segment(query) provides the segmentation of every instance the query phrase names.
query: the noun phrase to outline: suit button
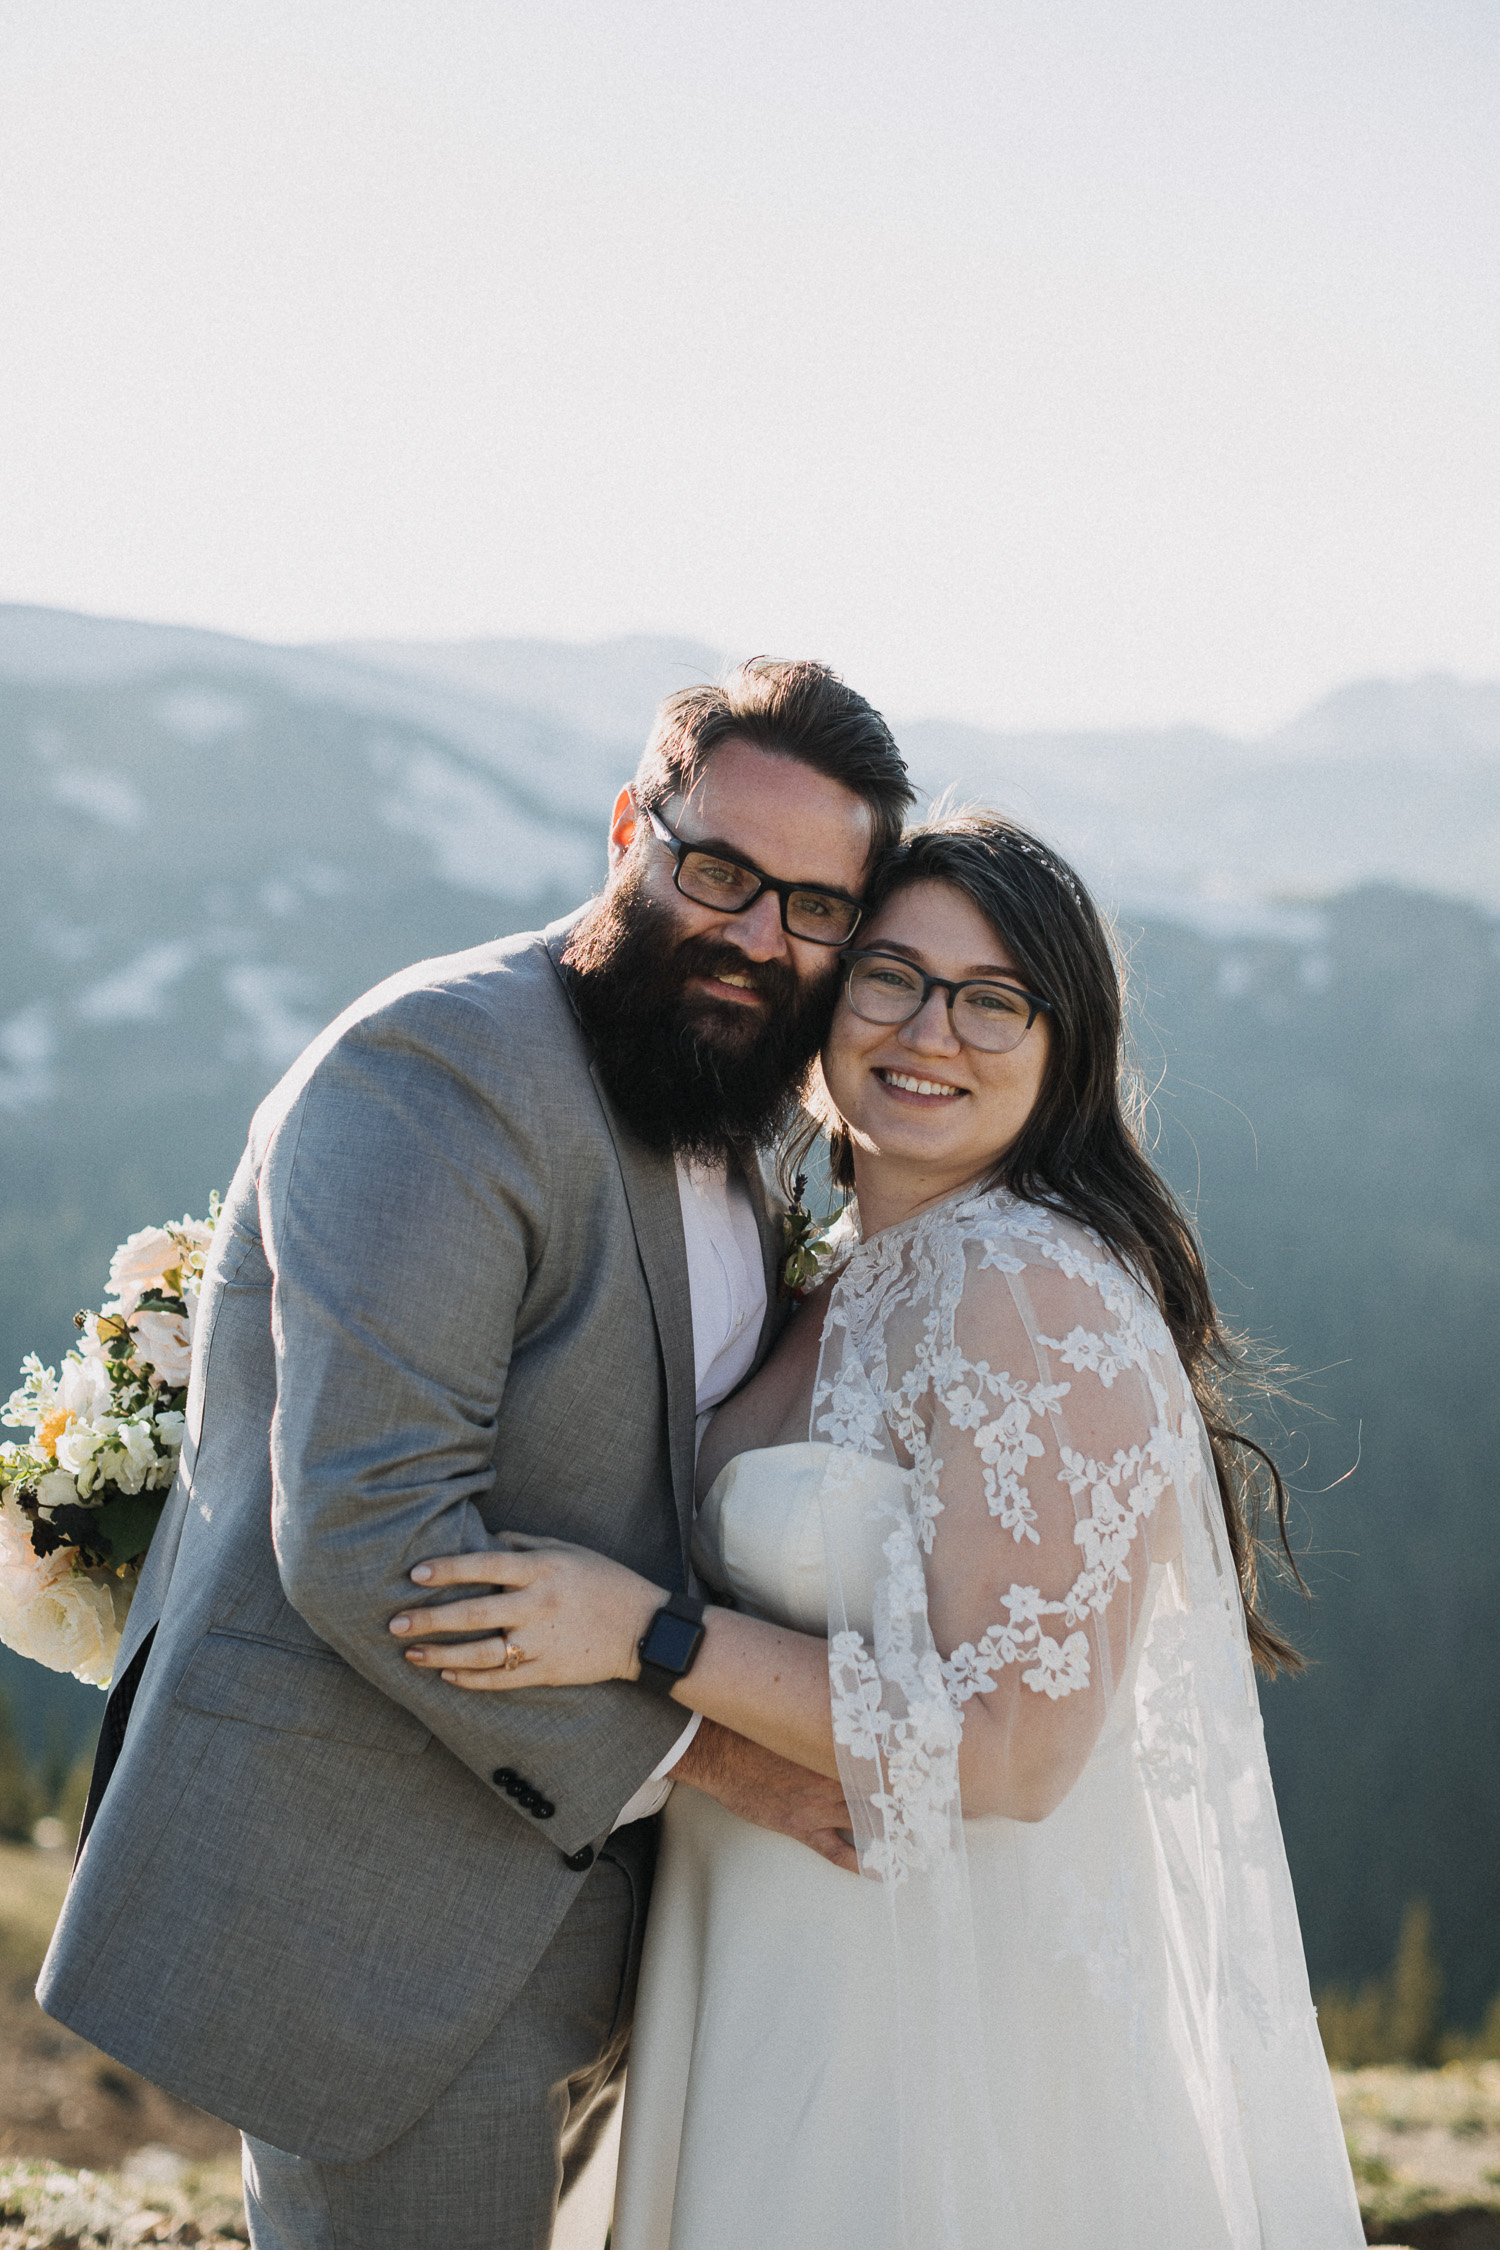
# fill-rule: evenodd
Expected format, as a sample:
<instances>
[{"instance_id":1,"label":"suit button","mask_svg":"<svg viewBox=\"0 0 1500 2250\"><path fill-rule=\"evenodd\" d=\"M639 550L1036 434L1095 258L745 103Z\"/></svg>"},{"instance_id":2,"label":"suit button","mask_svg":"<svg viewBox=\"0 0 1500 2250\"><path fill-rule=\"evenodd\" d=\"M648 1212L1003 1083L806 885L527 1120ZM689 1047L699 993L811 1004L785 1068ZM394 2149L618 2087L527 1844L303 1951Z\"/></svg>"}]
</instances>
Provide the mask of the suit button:
<instances>
[{"instance_id":1,"label":"suit button","mask_svg":"<svg viewBox=\"0 0 1500 2250\"><path fill-rule=\"evenodd\" d=\"M516 1781L517 1777L513 1769L502 1767L493 1771L492 1780L496 1786L508 1787Z\"/></svg>"},{"instance_id":2,"label":"suit button","mask_svg":"<svg viewBox=\"0 0 1500 2250\"><path fill-rule=\"evenodd\" d=\"M585 1871L591 1867L595 1858L594 1849L590 1846L584 1846L577 1852L563 1855L565 1865L572 1871Z\"/></svg>"},{"instance_id":3,"label":"suit button","mask_svg":"<svg viewBox=\"0 0 1500 2250\"><path fill-rule=\"evenodd\" d=\"M544 1798L536 1797L530 1808L536 1818L544 1820L552 1817L555 1812L555 1805Z\"/></svg>"}]
</instances>

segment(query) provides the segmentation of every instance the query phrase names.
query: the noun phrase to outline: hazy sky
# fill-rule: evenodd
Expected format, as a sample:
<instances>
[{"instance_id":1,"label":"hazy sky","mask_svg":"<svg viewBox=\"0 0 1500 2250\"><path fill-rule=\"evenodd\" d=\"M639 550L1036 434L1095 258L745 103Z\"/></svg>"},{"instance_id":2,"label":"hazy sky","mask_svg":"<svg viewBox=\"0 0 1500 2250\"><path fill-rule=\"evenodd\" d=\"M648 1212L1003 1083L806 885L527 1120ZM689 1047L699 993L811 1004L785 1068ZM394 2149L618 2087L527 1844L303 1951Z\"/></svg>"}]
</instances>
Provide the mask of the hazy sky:
<instances>
[{"instance_id":1,"label":"hazy sky","mask_svg":"<svg viewBox=\"0 0 1500 2250\"><path fill-rule=\"evenodd\" d=\"M1500 7L1495 0L903 0L530 0L5 0L0 41L0 597L220 626L264 636L693 633L720 647L825 654L899 717L944 712L1002 725L1197 719L1254 731L1359 674L1500 673Z\"/></svg>"}]
</instances>

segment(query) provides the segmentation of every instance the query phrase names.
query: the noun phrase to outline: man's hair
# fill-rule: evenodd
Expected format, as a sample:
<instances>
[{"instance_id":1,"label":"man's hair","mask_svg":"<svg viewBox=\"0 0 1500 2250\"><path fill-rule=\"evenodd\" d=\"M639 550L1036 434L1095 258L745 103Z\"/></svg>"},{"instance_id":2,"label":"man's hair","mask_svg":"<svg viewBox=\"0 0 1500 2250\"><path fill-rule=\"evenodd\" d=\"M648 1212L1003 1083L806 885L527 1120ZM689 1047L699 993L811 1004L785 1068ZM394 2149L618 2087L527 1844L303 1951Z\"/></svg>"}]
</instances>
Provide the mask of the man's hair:
<instances>
[{"instance_id":1,"label":"man's hair","mask_svg":"<svg viewBox=\"0 0 1500 2250\"><path fill-rule=\"evenodd\" d=\"M691 789L714 751L730 738L744 739L762 750L795 759L839 784L864 801L872 813L872 864L896 844L915 795L899 750L881 715L827 666L811 660L779 661L759 656L738 667L724 681L680 690L663 701L634 781L638 800L651 809Z\"/></svg>"}]
</instances>

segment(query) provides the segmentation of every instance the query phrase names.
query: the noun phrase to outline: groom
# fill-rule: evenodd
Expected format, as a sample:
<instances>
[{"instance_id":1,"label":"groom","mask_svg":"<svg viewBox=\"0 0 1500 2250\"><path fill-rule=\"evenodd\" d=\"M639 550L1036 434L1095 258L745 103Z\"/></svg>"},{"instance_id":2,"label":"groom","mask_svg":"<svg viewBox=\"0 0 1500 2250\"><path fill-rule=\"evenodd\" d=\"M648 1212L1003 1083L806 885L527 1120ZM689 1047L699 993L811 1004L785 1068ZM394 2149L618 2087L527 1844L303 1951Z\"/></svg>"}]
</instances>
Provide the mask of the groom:
<instances>
[{"instance_id":1,"label":"groom","mask_svg":"<svg viewBox=\"0 0 1500 2250\"><path fill-rule=\"evenodd\" d=\"M903 765L879 714L820 665L760 662L665 703L633 786L616 803L605 892L572 921L409 970L364 997L313 1044L258 1112L219 1225L198 1316L182 1468L135 1599L108 1707L80 1859L38 1990L48 2011L145 2076L243 2128L252 2241L263 2250L538 2250L610 2104L628 2032L656 1809L672 1776L846 1864L838 1787L710 1725L684 1731L681 1707L637 1683L466 1698L405 1663L386 1627L420 1558L487 1547L510 1528L576 1538L675 1588L686 1585L696 1419L749 1373L774 1333L779 1224L746 1151L768 1135L820 1039L867 873L911 801Z\"/></svg>"}]
</instances>

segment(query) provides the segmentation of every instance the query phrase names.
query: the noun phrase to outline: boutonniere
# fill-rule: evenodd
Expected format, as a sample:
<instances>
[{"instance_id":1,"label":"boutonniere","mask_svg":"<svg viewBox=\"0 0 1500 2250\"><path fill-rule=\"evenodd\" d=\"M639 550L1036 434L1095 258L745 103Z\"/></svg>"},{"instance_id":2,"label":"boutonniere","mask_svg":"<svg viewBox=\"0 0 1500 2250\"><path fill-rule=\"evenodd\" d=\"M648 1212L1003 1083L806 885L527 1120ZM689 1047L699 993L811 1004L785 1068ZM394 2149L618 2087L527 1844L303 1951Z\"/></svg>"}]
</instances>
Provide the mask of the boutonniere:
<instances>
[{"instance_id":1,"label":"boutonniere","mask_svg":"<svg viewBox=\"0 0 1500 2250\"><path fill-rule=\"evenodd\" d=\"M835 1248L830 1225L815 1223L805 1206L806 1174L798 1174L794 1183L794 1202L784 1215L783 1226L784 1252L780 1280L780 1295L801 1302L818 1283L821 1269Z\"/></svg>"}]
</instances>

